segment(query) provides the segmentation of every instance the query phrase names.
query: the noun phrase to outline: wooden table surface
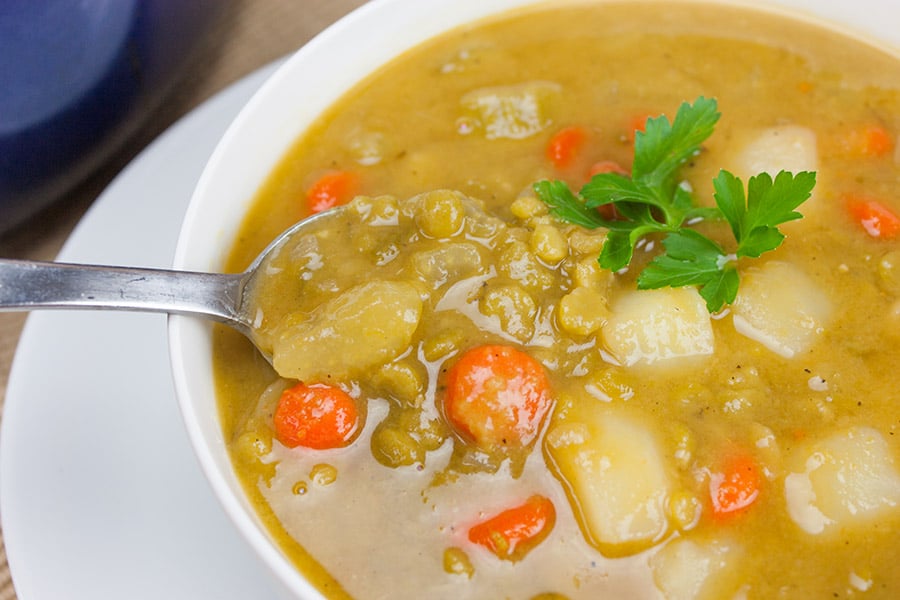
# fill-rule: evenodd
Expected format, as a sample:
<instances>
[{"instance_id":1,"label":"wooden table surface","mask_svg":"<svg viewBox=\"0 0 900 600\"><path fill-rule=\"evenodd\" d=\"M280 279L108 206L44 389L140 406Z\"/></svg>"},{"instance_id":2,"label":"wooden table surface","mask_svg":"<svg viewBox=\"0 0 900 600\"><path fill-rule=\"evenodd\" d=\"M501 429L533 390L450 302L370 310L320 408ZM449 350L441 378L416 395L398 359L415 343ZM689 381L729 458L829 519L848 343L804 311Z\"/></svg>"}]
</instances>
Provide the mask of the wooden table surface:
<instances>
[{"instance_id":1,"label":"wooden table surface","mask_svg":"<svg viewBox=\"0 0 900 600\"><path fill-rule=\"evenodd\" d=\"M45 260L53 259L85 211L115 176L138 152L179 118L219 91L260 67L295 50L324 28L366 0L230 0L223 14L190 61L187 72L176 87L111 161L48 209L16 229L0 237L0 257ZM11 365L20 333L25 321L25 313L0 313L0 420ZM11 600L17 598L9 568L0 529L0 600Z\"/></svg>"}]
</instances>

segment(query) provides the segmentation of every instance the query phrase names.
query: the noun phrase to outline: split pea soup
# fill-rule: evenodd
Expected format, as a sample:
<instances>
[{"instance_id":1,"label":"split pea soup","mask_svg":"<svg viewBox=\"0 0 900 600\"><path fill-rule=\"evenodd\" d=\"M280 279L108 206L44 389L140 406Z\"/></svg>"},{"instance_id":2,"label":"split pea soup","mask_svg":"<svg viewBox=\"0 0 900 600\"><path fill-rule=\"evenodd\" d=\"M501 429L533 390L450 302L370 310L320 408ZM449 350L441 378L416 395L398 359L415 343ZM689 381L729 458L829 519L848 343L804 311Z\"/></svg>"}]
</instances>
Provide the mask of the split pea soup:
<instances>
[{"instance_id":1,"label":"split pea soup","mask_svg":"<svg viewBox=\"0 0 900 600\"><path fill-rule=\"evenodd\" d=\"M311 212L346 203L337 223L299 238L279 255L256 293L260 340L274 358L266 363L240 335L221 327L214 334L220 417L236 471L272 538L327 598L505 598L531 600L594 598L889 598L900 594L895 558L900 550L900 400L896 372L900 350L900 61L892 54L806 23L754 10L701 3L597 2L526 9L448 33L396 59L351 90L299 138L256 197L227 263L238 272L280 231ZM606 193L600 207L582 204ZM567 214L559 199L576 202Z\"/></svg>"}]
</instances>

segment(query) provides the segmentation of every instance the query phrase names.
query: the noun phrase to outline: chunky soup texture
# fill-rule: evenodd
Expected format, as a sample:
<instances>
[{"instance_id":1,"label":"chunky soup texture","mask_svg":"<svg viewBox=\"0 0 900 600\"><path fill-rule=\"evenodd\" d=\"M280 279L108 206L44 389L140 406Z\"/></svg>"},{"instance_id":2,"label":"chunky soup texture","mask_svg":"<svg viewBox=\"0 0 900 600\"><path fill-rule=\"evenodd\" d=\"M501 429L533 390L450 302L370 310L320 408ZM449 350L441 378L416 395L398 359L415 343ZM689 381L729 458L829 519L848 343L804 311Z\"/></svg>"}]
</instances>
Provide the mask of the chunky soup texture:
<instances>
[{"instance_id":1,"label":"chunky soup texture","mask_svg":"<svg viewBox=\"0 0 900 600\"><path fill-rule=\"evenodd\" d=\"M280 231L312 211L347 203L343 213L281 251L256 291L260 340L275 358L271 367L239 334L216 329L215 358L222 421L237 473L275 540L326 596L336 598L795 598L896 597L900 592L895 557L900 549L900 395L896 373L900 348L900 68L898 58L837 34L778 16L705 4L626 2L564 5L520 12L452 32L398 59L355 88L298 141L257 196L227 265L239 271ZM563 180L576 192L594 173L631 171L636 133L651 115L672 115L684 101L715 97L722 115L714 133L676 173L701 205L712 206L712 179L723 168L746 180L757 173L815 171L818 182L799 219L782 225L785 243L758 259L740 258L737 299L712 314L694 286L637 290L636 273L663 250L659 237L643 238L629 267L614 273L597 263L609 232L570 224L553 216L532 185L541 180ZM726 246L730 233L725 222L710 219L690 225Z\"/></svg>"}]
</instances>

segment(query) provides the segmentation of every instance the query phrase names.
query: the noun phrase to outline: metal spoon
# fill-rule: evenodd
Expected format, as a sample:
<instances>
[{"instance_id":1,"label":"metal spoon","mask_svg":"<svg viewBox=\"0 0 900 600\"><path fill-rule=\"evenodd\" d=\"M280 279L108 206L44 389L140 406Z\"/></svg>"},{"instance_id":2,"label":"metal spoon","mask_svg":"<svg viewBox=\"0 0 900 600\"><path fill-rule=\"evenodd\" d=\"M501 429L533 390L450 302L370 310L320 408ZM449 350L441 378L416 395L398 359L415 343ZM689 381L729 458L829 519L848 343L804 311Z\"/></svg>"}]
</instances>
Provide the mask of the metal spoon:
<instances>
[{"instance_id":1,"label":"metal spoon","mask_svg":"<svg viewBox=\"0 0 900 600\"><path fill-rule=\"evenodd\" d=\"M27 311L39 309L82 309L157 312L204 317L230 326L244 334L258 347L253 323L255 308L252 292L258 274L265 271L266 263L289 241L307 231L328 226L325 221L340 214L340 207L313 216L297 223L278 236L253 262L245 272L238 274L208 273L159 269L0 259L0 311Z\"/></svg>"}]
</instances>

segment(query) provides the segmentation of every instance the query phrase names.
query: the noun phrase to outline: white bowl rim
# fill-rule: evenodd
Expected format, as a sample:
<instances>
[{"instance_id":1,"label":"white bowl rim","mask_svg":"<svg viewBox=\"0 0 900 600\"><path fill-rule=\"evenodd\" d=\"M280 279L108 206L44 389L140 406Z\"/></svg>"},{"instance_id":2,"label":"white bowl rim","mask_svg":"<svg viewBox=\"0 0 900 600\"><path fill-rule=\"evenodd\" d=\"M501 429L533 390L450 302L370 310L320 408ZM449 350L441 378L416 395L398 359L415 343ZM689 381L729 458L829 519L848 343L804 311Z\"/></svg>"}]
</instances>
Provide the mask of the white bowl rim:
<instances>
[{"instance_id":1,"label":"white bowl rim","mask_svg":"<svg viewBox=\"0 0 900 600\"><path fill-rule=\"evenodd\" d=\"M456 26L519 7L554 3L544 0L371 0L324 30L284 62L238 114L221 139L201 175L185 215L173 262L175 269L215 271L235 237L241 217L254 193L289 146L316 117L364 76L407 49ZM295 596L312 600L323 598L273 543L243 494L224 452L224 442L218 424L211 375L210 324L187 317L172 315L168 325L170 359L176 394L188 435L206 478L231 521L279 582ZM775 12L804 19L870 43L874 38L880 46L900 56L899 7L888 0L773 0L679 0L686 2L722 3ZM321 75L315 96L307 97L293 110L284 109L284 90L295 88L308 72ZM210 228L206 222L224 197L224 214L233 215ZM275 123L266 115L291 114L291 125ZM197 371L210 375L207 381L198 381ZM246 165L248 146L257 150ZM321 73L323 64L329 65L331 74ZM264 130L258 126L260 122L268 122ZM209 409L217 418L210 419ZM568 0L575 3L591 0Z\"/></svg>"}]
</instances>

